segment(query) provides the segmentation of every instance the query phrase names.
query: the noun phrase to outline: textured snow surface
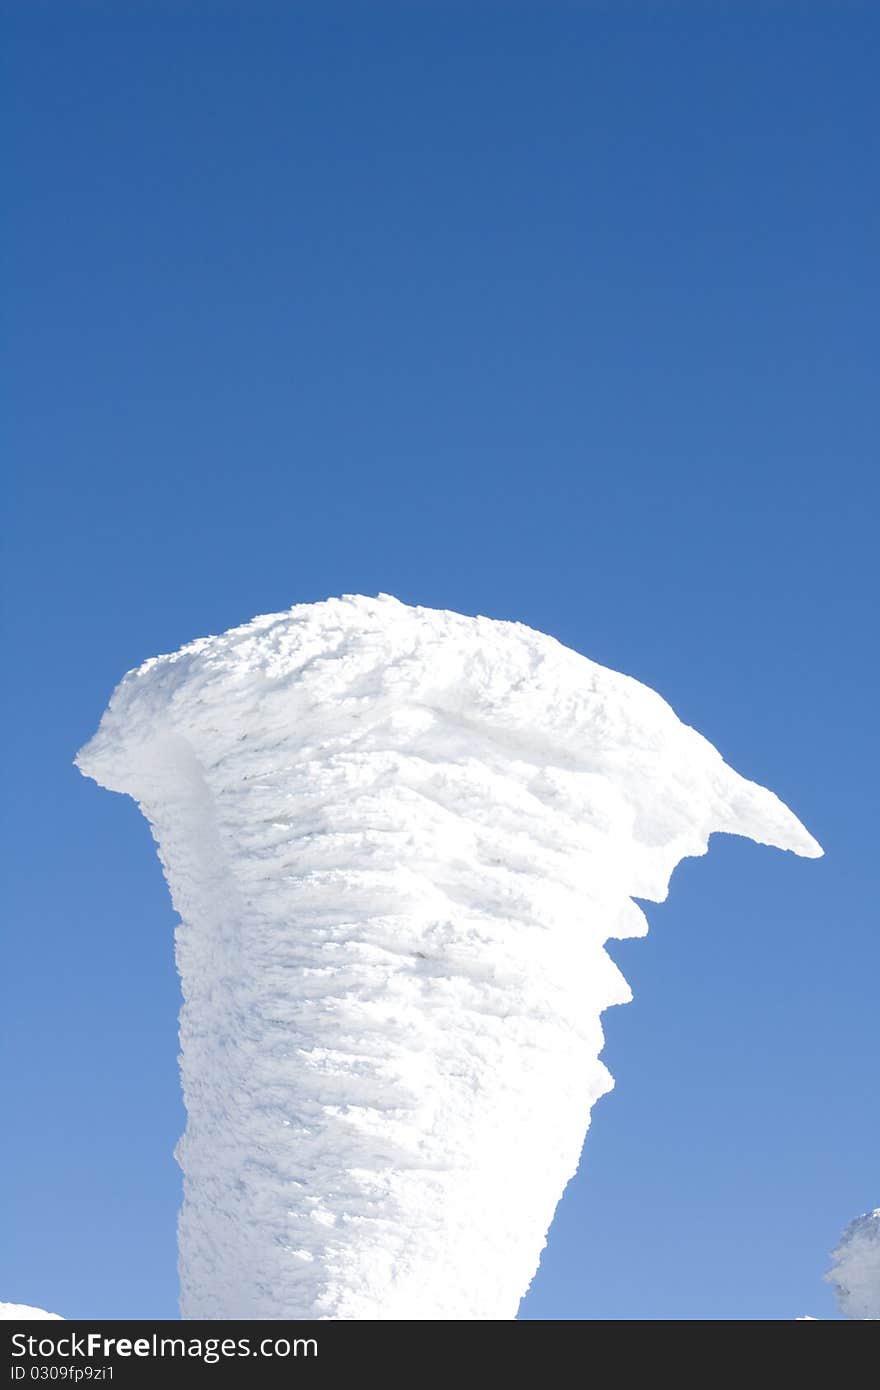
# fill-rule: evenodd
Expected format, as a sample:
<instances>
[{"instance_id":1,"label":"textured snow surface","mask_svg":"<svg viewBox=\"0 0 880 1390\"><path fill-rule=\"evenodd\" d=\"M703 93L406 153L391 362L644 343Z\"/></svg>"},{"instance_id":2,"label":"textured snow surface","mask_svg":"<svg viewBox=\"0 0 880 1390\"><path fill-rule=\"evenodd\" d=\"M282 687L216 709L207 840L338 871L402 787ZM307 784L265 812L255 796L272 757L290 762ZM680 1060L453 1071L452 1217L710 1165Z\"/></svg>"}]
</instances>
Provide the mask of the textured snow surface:
<instances>
[{"instance_id":1,"label":"textured snow surface","mask_svg":"<svg viewBox=\"0 0 880 1390\"><path fill-rule=\"evenodd\" d=\"M653 691L521 625L409 607L384 594L299 606L152 660L124 678L78 764L86 776L136 799L152 827L180 921L175 944L184 997L180 1029L187 1128L177 1151L186 1183L179 1230L183 1317L512 1319L533 1275L558 1198L575 1171L592 1104L613 1084L602 1062L601 1011L632 996L603 943L647 931L634 896L661 901L680 858L705 853L710 832L728 831L812 857L820 847L774 794L743 779Z\"/></svg>"},{"instance_id":2,"label":"textured snow surface","mask_svg":"<svg viewBox=\"0 0 880 1390\"><path fill-rule=\"evenodd\" d=\"M880 1207L855 1219L845 1230L838 1245L832 1253L832 1268L825 1277L834 1287L840 1311L844 1318L856 1320L880 1320Z\"/></svg>"},{"instance_id":3,"label":"textured snow surface","mask_svg":"<svg viewBox=\"0 0 880 1390\"><path fill-rule=\"evenodd\" d=\"M0 1321L5 1320L63 1320L60 1315L27 1305L22 1305L14 1303L0 1302Z\"/></svg>"}]
</instances>

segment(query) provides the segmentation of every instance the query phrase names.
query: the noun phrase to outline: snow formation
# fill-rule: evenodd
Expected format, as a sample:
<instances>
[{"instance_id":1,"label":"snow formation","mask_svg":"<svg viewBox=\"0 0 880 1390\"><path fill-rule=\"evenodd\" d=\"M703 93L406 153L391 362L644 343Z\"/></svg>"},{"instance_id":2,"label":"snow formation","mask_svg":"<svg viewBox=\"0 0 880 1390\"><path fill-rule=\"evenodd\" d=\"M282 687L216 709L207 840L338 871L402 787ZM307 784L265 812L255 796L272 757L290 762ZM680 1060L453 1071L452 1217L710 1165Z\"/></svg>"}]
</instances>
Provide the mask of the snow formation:
<instances>
[{"instance_id":1,"label":"snow formation","mask_svg":"<svg viewBox=\"0 0 880 1390\"><path fill-rule=\"evenodd\" d=\"M742 778L653 691L521 625L407 606L382 594L299 606L147 662L124 678L77 765L99 784L134 797L150 822L180 921L175 942L184 998L180 1030L187 1127L177 1152L185 1180L179 1231L184 1318L512 1319L535 1271L558 1198L576 1168L592 1105L613 1083L602 1062L601 1011L632 996L603 946L607 939L644 935L647 927L633 896L661 901L681 857L704 854L712 831L728 831L812 857L822 850L774 794Z\"/></svg>"},{"instance_id":2,"label":"snow formation","mask_svg":"<svg viewBox=\"0 0 880 1390\"><path fill-rule=\"evenodd\" d=\"M16 1321L29 1320L63 1320L60 1315L27 1305L22 1305L14 1303L0 1302L0 1320L12 1320Z\"/></svg>"},{"instance_id":3,"label":"snow formation","mask_svg":"<svg viewBox=\"0 0 880 1390\"><path fill-rule=\"evenodd\" d=\"M832 1255L832 1268L825 1277L835 1290L839 1309L844 1318L855 1320L880 1320L880 1207L857 1218L848 1225Z\"/></svg>"}]
</instances>

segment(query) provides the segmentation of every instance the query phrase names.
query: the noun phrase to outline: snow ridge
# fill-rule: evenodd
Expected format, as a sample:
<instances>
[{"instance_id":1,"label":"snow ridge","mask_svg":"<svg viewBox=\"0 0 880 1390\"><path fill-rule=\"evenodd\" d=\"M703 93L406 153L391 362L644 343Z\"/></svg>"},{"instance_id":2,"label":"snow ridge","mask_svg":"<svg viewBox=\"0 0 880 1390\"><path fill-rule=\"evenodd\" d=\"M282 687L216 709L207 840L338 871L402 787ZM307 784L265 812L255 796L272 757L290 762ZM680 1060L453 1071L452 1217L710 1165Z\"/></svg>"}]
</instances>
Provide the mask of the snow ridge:
<instances>
[{"instance_id":1,"label":"snow ridge","mask_svg":"<svg viewBox=\"0 0 880 1390\"><path fill-rule=\"evenodd\" d=\"M648 929L633 896L661 901L680 858L705 853L710 833L721 829L814 858L822 850L774 794L743 779L654 692L520 625L407 606L384 594L301 605L147 662L123 679L77 766L102 785L134 796L150 823L177 911L176 956L182 982L181 1067L188 1122L178 1150L186 1187L179 1229L183 1317L511 1319L534 1273L559 1196L576 1169L592 1103L613 1084L602 1062L601 1011L632 996L603 943Z\"/></svg>"}]
</instances>

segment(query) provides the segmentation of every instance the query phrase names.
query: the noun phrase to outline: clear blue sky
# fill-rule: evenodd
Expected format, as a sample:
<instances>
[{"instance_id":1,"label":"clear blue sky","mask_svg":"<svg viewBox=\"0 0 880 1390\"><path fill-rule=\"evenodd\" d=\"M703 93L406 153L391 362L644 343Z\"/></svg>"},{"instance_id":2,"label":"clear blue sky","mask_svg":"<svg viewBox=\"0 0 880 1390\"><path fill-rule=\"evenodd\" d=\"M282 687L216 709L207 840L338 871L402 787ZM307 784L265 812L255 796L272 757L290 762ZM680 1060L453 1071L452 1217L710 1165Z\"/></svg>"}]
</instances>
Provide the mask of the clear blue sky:
<instances>
[{"instance_id":1,"label":"clear blue sky","mask_svg":"<svg viewBox=\"0 0 880 1390\"><path fill-rule=\"evenodd\" d=\"M172 911L146 824L130 801L98 790L71 767L122 673L145 658L267 612L353 590L525 622L655 687L741 771L776 789L826 847L814 863L725 837L677 871L668 904L650 909L651 936L613 948L637 998L608 1014L606 1058L618 1087L597 1106L580 1174L567 1193L523 1316L538 1319L764 1319L834 1315L820 1275L844 1222L877 1202L877 540L878 164L877 5L851 3L625 3L90 3L4 3L7 49L6 377L12 408L5 564L7 941L3 1006L10 1138L1 1157L4 1244L0 1296L80 1316L175 1316L178 1096Z\"/></svg>"}]
</instances>

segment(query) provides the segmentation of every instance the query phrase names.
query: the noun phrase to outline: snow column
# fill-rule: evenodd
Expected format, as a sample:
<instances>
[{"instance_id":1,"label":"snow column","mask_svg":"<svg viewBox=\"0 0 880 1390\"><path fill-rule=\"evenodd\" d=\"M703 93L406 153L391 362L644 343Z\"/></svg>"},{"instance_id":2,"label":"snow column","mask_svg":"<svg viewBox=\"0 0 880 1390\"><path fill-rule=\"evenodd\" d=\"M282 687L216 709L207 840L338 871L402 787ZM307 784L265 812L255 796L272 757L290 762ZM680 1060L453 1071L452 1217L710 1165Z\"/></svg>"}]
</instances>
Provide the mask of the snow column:
<instances>
[{"instance_id":1,"label":"snow column","mask_svg":"<svg viewBox=\"0 0 880 1390\"><path fill-rule=\"evenodd\" d=\"M613 1084L602 1062L601 1011L631 996L603 943L647 930L633 896L661 901L678 860L705 852L711 831L730 831L810 857L822 851L776 796L742 778L653 691L521 625L408 607L385 595L300 606L152 660L125 677L77 765L101 785L133 796L150 823L177 913L176 956L182 982L181 1073L188 1119L178 1150L185 1186L178 1236L184 1318L510 1319L530 1282L561 1192L576 1169L593 1102Z\"/></svg>"}]
</instances>

